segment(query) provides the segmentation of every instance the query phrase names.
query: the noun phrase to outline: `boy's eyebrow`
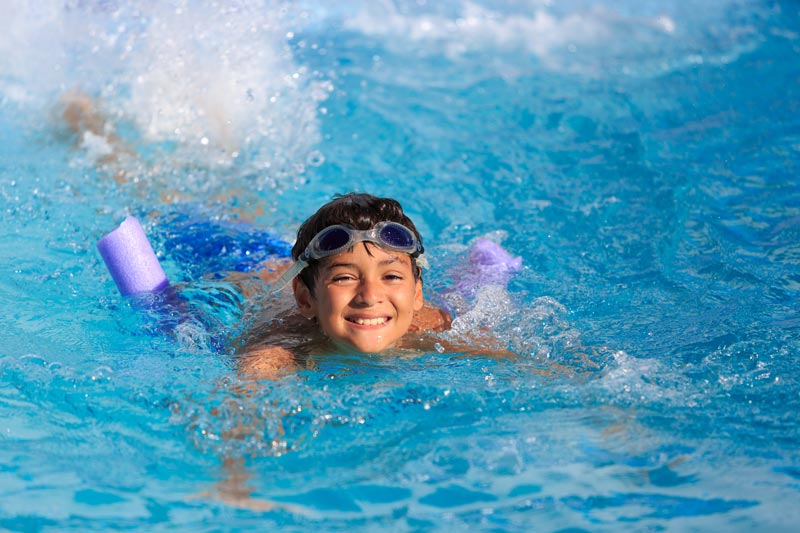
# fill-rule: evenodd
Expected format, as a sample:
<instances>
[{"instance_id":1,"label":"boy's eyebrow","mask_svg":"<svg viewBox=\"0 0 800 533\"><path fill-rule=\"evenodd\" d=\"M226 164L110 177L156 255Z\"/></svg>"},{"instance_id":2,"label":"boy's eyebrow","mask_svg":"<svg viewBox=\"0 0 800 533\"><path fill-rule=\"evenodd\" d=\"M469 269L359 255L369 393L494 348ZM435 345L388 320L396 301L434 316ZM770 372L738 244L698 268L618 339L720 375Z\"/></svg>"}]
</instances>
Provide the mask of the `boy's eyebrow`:
<instances>
[{"instance_id":1,"label":"boy's eyebrow","mask_svg":"<svg viewBox=\"0 0 800 533\"><path fill-rule=\"evenodd\" d=\"M331 270L338 267L345 268L357 268L357 264L350 262L337 262L326 265L323 265L322 268L326 270ZM378 262L379 266L384 266L403 262L400 256L393 255Z\"/></svg>"}]
</instances>

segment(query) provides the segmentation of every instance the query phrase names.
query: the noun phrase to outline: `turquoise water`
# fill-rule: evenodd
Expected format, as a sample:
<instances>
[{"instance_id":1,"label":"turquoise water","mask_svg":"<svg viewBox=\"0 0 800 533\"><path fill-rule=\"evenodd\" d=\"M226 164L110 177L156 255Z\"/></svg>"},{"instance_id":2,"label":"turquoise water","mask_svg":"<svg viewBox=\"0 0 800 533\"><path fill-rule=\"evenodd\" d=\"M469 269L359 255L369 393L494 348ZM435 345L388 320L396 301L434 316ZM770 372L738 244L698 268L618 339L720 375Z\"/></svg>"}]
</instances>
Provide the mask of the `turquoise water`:
<instances>
[{"instance_id":1,"label":"turquoise water","mask_svg":"<svg viewBox=\"0 0 800 533\"><path fill-rule=\"evenodd\" d=\"M798 293L800 289L800 23L797 3L786 1L621 2L512 0L493 2L440 2L240 2L224 8L200 3L71 2L8 3L0 33L0 303L6 320L0 341L0 531L259 531L279 527L292 531L605 531L791 531L800 521L800 407ZM432 268L425 285L429 299L442 298L471 241L488 236L525 261L507 289L489 288L458 313L457 334L489 329L522 357L516 362L436 353L383 358L336 356L241 399L230 358L212 339L242 329L242 298L224 282L205 280L170 247L171 212L195 212L221 222L244 220L287 240L316 206L349 189L399 198L424 234ZM143 220L171 280L181 286L204 322L186 322L174 336L160 334L157 318L119 296L95 249L95 241L132 212ZM96 163L104 147L91 139L76 144L55 113L60 96L76 88L95 97L132 153L111 166ZM257 498L303 508L256 512L198 496L225 478L224 458L245 458L247 485ZM222 436L241 424L255 429L238 440Z\"/></svg>"}]
</instances>

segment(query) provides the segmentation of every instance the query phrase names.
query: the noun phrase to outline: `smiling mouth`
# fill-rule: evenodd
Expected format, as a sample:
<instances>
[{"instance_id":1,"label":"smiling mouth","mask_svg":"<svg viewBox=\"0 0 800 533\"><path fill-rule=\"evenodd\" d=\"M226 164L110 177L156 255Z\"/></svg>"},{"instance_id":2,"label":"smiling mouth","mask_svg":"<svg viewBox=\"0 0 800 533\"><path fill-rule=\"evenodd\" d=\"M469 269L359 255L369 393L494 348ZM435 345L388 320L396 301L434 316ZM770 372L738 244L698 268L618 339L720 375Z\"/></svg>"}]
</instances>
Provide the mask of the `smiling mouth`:
<instances>
[{"instance_id":1,"label":"smiling mouth","mask_svg":"<svg viewBox=\"0 0 800 533\"><path fill-rule=\"evenodd\" d=\"M385 317L371 318L363 318L357 317L355 318L348 318L347 320L351 322L359 325L370 326L375 326L384 324L388 322L389 318Z\"/></svg>"}]
</instances>

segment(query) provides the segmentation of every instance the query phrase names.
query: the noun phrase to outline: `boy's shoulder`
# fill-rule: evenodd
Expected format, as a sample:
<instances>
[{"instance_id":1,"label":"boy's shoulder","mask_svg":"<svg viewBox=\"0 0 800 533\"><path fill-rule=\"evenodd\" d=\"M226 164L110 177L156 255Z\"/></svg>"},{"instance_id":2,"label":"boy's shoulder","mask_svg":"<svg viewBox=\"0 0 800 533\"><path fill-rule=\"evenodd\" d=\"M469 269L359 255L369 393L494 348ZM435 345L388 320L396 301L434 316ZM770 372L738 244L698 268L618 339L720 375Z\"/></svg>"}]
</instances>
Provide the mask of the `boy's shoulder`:
<instances>
[{"instance_id":1,"label":"boy's shoulder","mask_svg":"<svg viewBox=\"0 0 800 533\"><path fill-rule=\"evenodd\" d=\"M426 301L423 306L419 311L415 312L414 318L408 332L426 332L430 331L439 332L449 330L452 322L452 316L446 311Z\"/></svg>"}]
</instances>

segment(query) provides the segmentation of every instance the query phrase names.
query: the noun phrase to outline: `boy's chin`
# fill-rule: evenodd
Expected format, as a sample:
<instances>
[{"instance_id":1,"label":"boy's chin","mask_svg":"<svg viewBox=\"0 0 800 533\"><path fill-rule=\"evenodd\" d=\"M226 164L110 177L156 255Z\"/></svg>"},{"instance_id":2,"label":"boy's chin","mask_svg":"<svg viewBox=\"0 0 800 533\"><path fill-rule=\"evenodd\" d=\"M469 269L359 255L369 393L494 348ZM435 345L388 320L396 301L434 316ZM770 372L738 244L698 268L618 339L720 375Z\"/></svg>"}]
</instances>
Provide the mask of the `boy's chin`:
<instances>
[{"instance_id":1,"label":"boy's chin","mask_svg":"<svg viewBox=\"0 0 800 533\"><path fill-rule=\"evenodd\" d=\"M397 343L395 339L390 342L386 342L381 339L372 341L370 340L349 341L333 339L334 345L339 349L347 353L374 354L379 353L385 350L393 348Z\"/></svg>"}]
</instances>

